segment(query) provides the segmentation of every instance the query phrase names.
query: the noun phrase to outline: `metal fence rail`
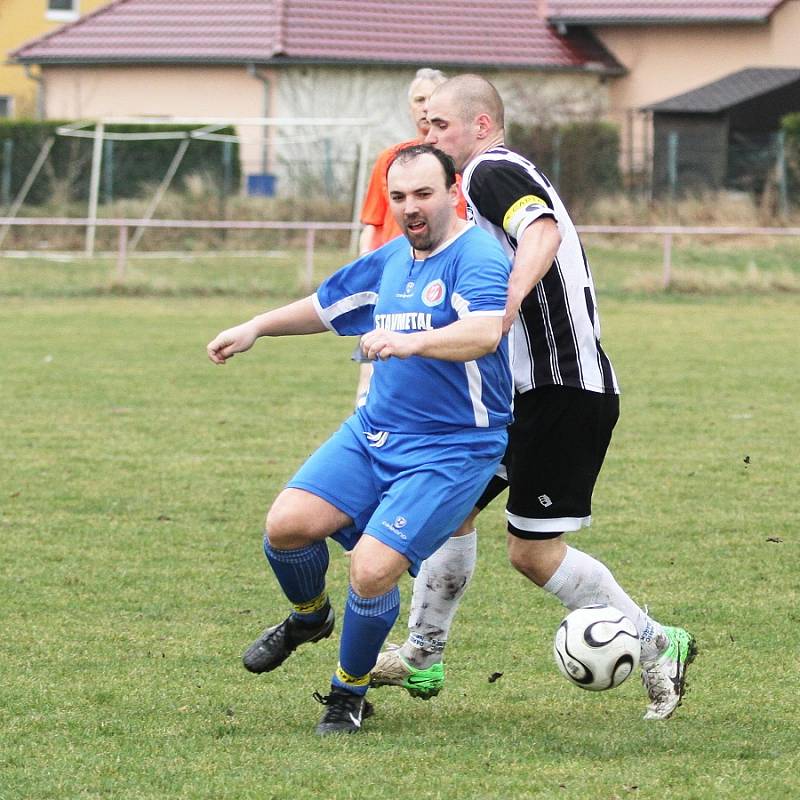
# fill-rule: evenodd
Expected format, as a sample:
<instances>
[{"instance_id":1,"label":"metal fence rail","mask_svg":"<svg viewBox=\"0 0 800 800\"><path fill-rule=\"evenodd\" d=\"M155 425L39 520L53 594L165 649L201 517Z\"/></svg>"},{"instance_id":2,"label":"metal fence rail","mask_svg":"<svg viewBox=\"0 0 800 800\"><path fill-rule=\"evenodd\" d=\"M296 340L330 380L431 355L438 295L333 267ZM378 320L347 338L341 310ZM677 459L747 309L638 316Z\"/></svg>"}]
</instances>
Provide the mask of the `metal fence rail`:
<instances>
[{"instance_id":1,"label":"metal fence rail","mask_svg":"<svg viewBox=\"0 0 800 800\"><path fill-rule=\"evenodd\" d=\"M305 288L309 290L313 287L313 272L315 237L317 231L355 231L361 226L350 222L293 222L246 220L233 221L225 220L172 220L150 219L102 219L74 218L20 218L0 217L0 244L10 226L87 227L93 225L99 227L118 227L118 239L116 273L117 280L123 282L126 276L129 240L128 229L140 230L150 228L248 230L262 230L305 231L305 260L302 281Z\"/></svg>"},{"instance_id":2,"label":"metal fence rail","mask_svg":"<svg viewBox=\"0 0 800 800\"><path fill-rule=\"evenodd\" d=\"M135 219L41 218L0 217L0 244L11 226L81 227L96 226L118 228L118 240L116 274L119 281L125 281L129 242L129 229L158 228L190 229L263 230L305 231L305 259L302 280L305 288L309 290L313 287L313 272L315 237L317 231L357 231L360 225L350 222L297 222L242 220L183 220ZM646 235L663 237L663 284L666 289L671 283L673 238L677 236L759 236L800 237L800 227L754 227L579 225L576 230L582 234L625 235Z\"/></svg>"}]
</instances>

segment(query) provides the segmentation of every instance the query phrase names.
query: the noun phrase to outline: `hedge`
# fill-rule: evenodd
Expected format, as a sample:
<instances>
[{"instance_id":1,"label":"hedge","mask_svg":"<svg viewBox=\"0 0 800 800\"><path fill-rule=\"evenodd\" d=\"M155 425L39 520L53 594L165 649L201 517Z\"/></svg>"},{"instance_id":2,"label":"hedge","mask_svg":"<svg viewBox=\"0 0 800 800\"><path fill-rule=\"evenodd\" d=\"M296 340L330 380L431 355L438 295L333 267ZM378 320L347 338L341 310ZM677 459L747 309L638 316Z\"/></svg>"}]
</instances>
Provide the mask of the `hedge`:
<instances>
[{"instance_id":1,"label":"hedge","mask_svg":"<svg viewBox=\"0 0 800 800\"><path fill-rule=\"evenodd\" d=\"M788 186L790 194L797 198L800 194L800 113L793 113L781 118L781 128L785 134L785 146Z\"/></svg>"},{"instance_id":2,"label":"hedge","mask_svg":"<svg viewBox=\"0 0 800 800\"><path fill-rule=\"evenodd\" d=\"M14 197L24 182L41 148L49 137L55 136L55 141L44 167L31 188L26 203L34 205L47 203L56 195L71 200L85 200L89 193L93 139L55 135L56 128L68 123L61 121L22 121L0 120L0 185L4 175L9 176L6 160L10 162L9 195ZM162 180L180 144L180 138L143 141L114 141L105 152L101 187L106 194L110 187L113 198L129 198L144 194ZM229 163L226 180L224 161L225 148L223 142L192 139L172 183L173 187L180 188L188 175L199 174L212 181L219 191L237 192L241 176L238 143L228 145ZM158 126L108 125L105 131L122 133L177 131L192 131L196 126L162 125ZM235 134L235 128L227 127L214 132L221 134ZM11 142L10 160L7 142Z\"/></svg>"},{"instance_id":3,"label":"hedge","mask_svg":"<svg viewBox=\"0 0 800 800\"><path fill-rule=\"evenodd\" d=\"M620 191L622 184L619 165L620 141L618 128L613 124L597 121L571 123L561 126L528 126L512 123L508 129L508 145L535 163L555 185L561 197L568 206L582 206L601 195Z\"/></svg>"}]
</instances>

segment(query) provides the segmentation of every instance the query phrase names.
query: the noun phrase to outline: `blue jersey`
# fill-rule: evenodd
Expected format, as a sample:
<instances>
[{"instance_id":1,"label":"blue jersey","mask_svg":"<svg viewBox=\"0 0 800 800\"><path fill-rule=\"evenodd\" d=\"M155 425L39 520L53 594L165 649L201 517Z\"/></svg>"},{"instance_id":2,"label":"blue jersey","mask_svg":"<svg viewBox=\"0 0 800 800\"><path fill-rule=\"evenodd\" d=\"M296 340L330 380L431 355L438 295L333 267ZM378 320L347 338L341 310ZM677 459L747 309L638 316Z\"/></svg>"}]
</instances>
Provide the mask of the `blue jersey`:
<instances>
[{"instance_id":1,"label":"blue jersey","mask_svg":"<svg viewBox=\"0 0 800 800\"><path fill-rule=\"evenodd\" d=\"M377 328L407 333L444 327L468 316L504 316L510 264L499 244L485 232L471 225L424 259L415 260L407 239L401 236L337 271L321 285L314 296L317 312L326 326L340 335L360 335ZM491 429L506 426L511 420L512 382L505 336L496 351L469 362L454 362L416 356L377 361L366 404L359 412L367 424L377 431L431 434L470 428Z\"/></svg>"}]
</instances>

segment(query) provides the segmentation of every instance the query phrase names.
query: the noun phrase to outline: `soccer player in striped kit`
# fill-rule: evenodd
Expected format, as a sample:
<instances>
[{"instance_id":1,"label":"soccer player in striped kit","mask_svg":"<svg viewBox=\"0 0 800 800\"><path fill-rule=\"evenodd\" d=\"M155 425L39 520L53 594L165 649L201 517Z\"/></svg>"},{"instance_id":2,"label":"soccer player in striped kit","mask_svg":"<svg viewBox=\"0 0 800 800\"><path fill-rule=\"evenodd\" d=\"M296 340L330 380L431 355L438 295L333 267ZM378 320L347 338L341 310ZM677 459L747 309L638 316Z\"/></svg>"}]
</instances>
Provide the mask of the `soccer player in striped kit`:
<instances>
[{"instance_id":1,"label":"soccer player in striped kit","mask_svg":"<svg viewBox=\"0 0 800 800\"><path fill-rule=\"evenodd\" d=\"M415 581L407 643L382 653L373 672L373 685L399 685L423 699L437 694L444 682L442 652L458 605L473 572L476 550L475 520L480 511L507 486L508 553L513 567L571 609L597 603L613 605L632 619L640 635L642 679L650 699L645 719L667 719L679 704L685 687L685 670L696 652L694 638L682 628L661 625L631 599L602 562L564 542L564 534L591 524L591 495L619 414L618 384L612 366L600 343L600 327L592 275L575 227L550 181L534 164L504 146L504 107L494 86L478 75L461 75L444 82L434 91L428 103L429 132L426 140L451 156L463 177L462 190L468 203L468 216L497 239L513 262L504 327L508 333L516 392L515 415L503 469L492 481L456 535L425 563Z\"/></svg>"}]
</instances>

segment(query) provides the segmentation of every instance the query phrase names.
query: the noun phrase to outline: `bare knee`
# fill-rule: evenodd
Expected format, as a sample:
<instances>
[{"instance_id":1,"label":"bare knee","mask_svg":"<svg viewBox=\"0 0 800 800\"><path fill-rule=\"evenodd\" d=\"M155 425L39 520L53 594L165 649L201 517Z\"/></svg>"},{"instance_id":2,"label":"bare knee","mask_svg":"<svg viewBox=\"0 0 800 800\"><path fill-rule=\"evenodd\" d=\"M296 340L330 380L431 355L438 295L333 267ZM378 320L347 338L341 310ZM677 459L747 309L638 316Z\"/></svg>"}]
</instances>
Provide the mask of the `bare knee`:
<instances>
[{"instance_id":1,"label":"bare knee","mask_svg":"<svg viewBox=\"0 0 800 800\"><path fill-rule=\"evenodd\" d=\"M566 545L561 537L543 540L526 540L509 534L507 546L510 563L518 571L540 587L546 584L558 568L562 561L566 552Z\"/></svg>"},{"instance_id":2,"label":"bare knee","mask_svg":"<svg viewBox=\"0 0 800 800\"><path fill-rule=\"evenodd\" d=\"M265 525L269 544L277 549L288 549L299 548L330 535L338 529L349 522L349 518L322 499L301 490L285 489L274 501L266 516Z\"/></svg>"},{"instance_id":3,"label":"bare knee","mask_svg":"<svg viewBox=\"0 0 800 800\"><path fill-rule=\"evenodd\" d=\"M389 591L396 581L390 571L379 564L366 563L364 559L352 558L350 574L350 582L355 593L362 597L376 597Z\"/></svg>"},{"instance_id":4,"label":"bare knee","mask_svg":"<svg viewBox=\"0 0 800 800\"><path fill-rule=\"evenodd\" d=\"M408 568L409 562L404 556L368 536L363 536L353 550L350 568L350 583L355 593L362 597L376 597L389 591L396 585L399 578Z\"/></svg>"},{"instance_id":5,"label":"bare knee","mask_svg":"<svg viewBox=\"0 0 800 800\"><path fill-rule=\"evenodd\" d=\"M301 515L294 509L285 506L276 501L267 512L265 521L266 537L272 547L279 549L290 549L303 546L310 540L308 535L307 524Z\"/></svg>"}]
</instances>

